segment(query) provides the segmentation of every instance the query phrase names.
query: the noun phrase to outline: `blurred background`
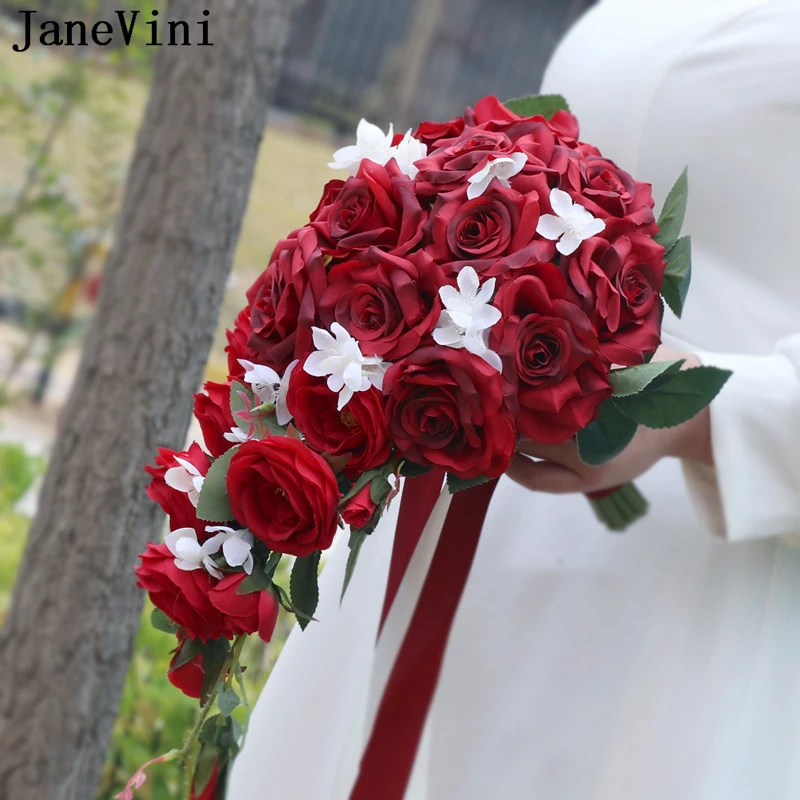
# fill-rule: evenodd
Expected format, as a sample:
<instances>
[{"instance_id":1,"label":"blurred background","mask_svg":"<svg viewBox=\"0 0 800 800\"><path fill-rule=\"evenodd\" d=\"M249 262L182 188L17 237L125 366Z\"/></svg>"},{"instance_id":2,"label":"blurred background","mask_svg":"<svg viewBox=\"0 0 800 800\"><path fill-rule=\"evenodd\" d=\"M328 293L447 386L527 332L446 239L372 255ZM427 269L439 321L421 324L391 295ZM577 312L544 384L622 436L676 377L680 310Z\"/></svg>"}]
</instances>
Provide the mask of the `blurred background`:
<instances>
[{"instance_id":1,"label":"blurred background","mask_svg":"<svg viewBox=\"0 0 800 800\"><path fill-rule=\"evenodd\" d=\"M152 10L161 2L120 3L107 0L29 0L23 3L0 2L0 624L4 618L61 407L67 397L102 279L103 263L111 245L128 163L147 96L155 48L146 47L143 38L119 49L87 47L34 48L22 55L11 52L11 42L20 41L19 8L38 9L46 19L110 20L117 9ZM590 4L590 0L369 0L304 0L294 14L277 89L215 341L206 370L206 379L225 380L224 330L244 304L244 292L262 270L276 241L307 220L332 172L326 166L334 149L353 139L359 117L404 131L422 119L449 119L486 93L505 99L535 93L548 58L566 29ZM99 797L111 798L140 764L181 740L197 706L167 682L170 639L145 623L139 633ZM288 632L282 628L269 647L253 642L246 678L256 696ZM155 772L137 797L175 797L169 776Z\"/></svg>"}]
</instances>

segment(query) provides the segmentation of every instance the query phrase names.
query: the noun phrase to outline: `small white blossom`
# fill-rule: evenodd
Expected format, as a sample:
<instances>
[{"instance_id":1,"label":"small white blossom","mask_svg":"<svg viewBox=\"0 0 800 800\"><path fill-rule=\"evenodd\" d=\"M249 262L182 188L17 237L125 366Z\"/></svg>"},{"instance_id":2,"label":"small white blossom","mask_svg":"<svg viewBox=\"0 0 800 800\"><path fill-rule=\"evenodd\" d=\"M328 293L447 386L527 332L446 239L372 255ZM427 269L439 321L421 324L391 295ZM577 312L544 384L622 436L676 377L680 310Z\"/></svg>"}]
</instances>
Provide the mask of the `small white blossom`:
<instances>
[{"instance_id":1,"label":"small white blossom","mask_svg":"<svg viewBox=\"0 0 800 800\"><path fill-rule=\"evenodd\" d=\"M165 543L174 557L175 566L184 571L191 571L204 568L211 575L219 579L224 576L216 567L211 556L218 552L220 543L213 537L201 545L198 541L196 531L192 528L178 528L165 537Z\"/></svg>"},{"instance_id":2,"label":"small white blossom","mask_svg":"<svg viewBox=\"0 0 800 800\"><path fill-rule=\"evenodd\" d=\"M527 156L523 153L518 152L491 160L479 171L468 177L467 197L471 200L482 195L489 186L492 180L496 178L503 187L510 188L510 178L515 176L523 169L527 162Z\"/></svg>"},{"instance_id":3,"label":"small white blossom","mask_svg":"<svg viewBox=\"0 0 800 800\"><path fill-rule=\"evenodd\" d=\"M252 574L253 566L253 560L252 549L254 540L251 532L245 529L235 530L225 526L206 526L205 531L216 534L208 540L204 546L211 545L213 554L218 552L221 547L224 558L228 565L232 567L237 567L241 566L248 575Z\"/></svg>"},{"instance_id":4,"label":"small white blossom","mask_svg":"<svg viewBox=\"0 0 800 800\"><path fill-rule=\"evenodd\" d=\"M286 403L286 397L292 372L298 363L297 359L289 364L282 377L273 369L264 365L259 365L244 359L239 359L239 364L246 370L243 380L250 385L255 395L261 403L268 403L275 407L278 425L287 425L292 419ZM228 433L224 437L230 441L236 440L229 438Z\"/></svg>"},{"instance_id":5,"label":"small white blossom","mask_svg":"<svg viewBox=\"0 0 800 800\"><path fill-rule=\"evenodd\" d=\"M412 180L415 178L419 171L414 162L427 157L427 148L424 143L414 138L411 134L410 128L398 145L391 148L391 155L395 160L400 170Z\"/></svg>"},{"instance_id":6,"label":"small white blossom","mask_svg":"<svg viewBox=\"0 0 800 800\"><path fill-rule=\"evenodd\" d=\"M563 255L570 255L580 246L581 242L598 234L605 229L605 222L595 217L584 207L574 202L569 194L561 190L554 188L550 194L550 203L555 214L545 214L540 217L537 227L537 233L546 238L557 242L556 249Z\"/></svg>"},{"instance_id":7,"label":"small white blossom","mask_svg":"<svg viewBox=\"0 0 800 800\"><path fill-rule=\"evenodd\" d=\"M223 438L227 441L236 444L241 444L251 439L248 433L237 427L232 427L229 431L223 434Z\"/></svg>"},{"instance_id":8,"label":"small white blossom","mask_svg":"<svg viewBox=\"0 0 800 800\"><path fill-rule=\"evenodd\" d=\"M362 354L358 342L339 323L334 322L331 327L332 334L320 328L312 327L313 341L317 351L308 356L304 364L305 371L312 376L321 377L327 376L327 386L333 392L338 394L337 410L342 410L356 392L367 391L372 385L381 390L384 375L389 365L376 356L367 357Z\"/></svg>"},{"instance_id":9,"label":"small white blossom","mask_svg":"<svg viewBox=\"0 0 800 800\"><path fill-rule=\"evenodd\" d=\"M501 319L501 312L491 304L496 282L495 278L488 278L481 287L476 270L471 266L464 266L457 276L458 290L451 286L440 287L439 293L445 307L433 332L433 338L440 345L459 349L463 348L480 357L498 371L503 371L500 356L488 347L489 330Z\"/></svg>"},{"instance_id":10,"label":"small white blossom","mask_svg":"<svg viewBox=\"0 0 800 800\"><path fill-rule=\"evenodd\" d=\"M196 508L199 501L199 495L205 479L194 464L180 457L176 457L179 466L168 469L164 475L165 482L169 487L186 494L192 505Z\"/></svg>"},{"instance_id":11,"label":"small white blossom","mask_svg":"<svg viewBox=\"0 0 800 800\"><path fill-rule=\"evenodd\" d=\"M333 154L333 161L328 164L332 169L349 170L353 175L357 172L362 159L367 159L381 165L385 165L393 155L392 150L393 128L391 124L388 133L384 134L379 127L361 118L357 128L355 145L349 145L339 149Z\"/></svg>"}]
</instances>

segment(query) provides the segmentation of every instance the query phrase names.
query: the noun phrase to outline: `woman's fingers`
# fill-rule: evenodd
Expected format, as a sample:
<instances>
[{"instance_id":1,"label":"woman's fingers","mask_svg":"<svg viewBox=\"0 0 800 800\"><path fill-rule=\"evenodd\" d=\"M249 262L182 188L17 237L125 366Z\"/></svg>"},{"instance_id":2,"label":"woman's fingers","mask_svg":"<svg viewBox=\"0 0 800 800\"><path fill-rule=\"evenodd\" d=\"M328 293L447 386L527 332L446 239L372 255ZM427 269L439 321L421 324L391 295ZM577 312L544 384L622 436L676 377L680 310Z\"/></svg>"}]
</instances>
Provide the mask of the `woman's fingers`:
<instances>
[{"instance_id":1,"label":"woman's fingers","mask_svg":"<svg viewBox=\"0 0 800 800\"><path fill-rule=\"evenodd\" d=\"M577 448L574 441L569 441L556 445L549 445L537 443L527 440L521 440L518 450L528 456L541 459L575 469L580 467L581 463Z\"/></svg>"},{"instance_id":2,"label":"woman's fingers","mask_svg":"<svg viewBox=\"0 0 800 800\"><path fill-rule=\"evenodd\" d=\"M548 461L534 461L524 456L518 456L512 460L507 473L512 480L534 491L558 494L583 492L587 490L583 476L566 466Z\"/></svg>"}]
</instances>

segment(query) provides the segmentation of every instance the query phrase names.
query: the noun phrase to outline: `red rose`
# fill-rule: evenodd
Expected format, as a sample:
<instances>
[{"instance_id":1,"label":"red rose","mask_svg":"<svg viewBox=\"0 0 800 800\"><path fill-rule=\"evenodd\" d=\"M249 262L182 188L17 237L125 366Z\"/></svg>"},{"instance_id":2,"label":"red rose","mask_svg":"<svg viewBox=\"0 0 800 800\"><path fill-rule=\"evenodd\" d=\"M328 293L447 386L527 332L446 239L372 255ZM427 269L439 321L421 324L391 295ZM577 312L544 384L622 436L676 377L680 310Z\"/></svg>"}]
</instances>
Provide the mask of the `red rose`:
<instances>
[{"instance_id":1,"label":"red rose","mask_svg":"<svg viewBox=\"0 0 800 800\"><path fill-rule=\"evenodd\" d=\"M150 543L144 553L139 556L141 563L136 570L138 586L148 591L151 601L186 632L189 637L206 641L223 637L231 638L226 618L210 601L208 594L214 580L203 568L185 572L176 566L174 557L165 544Z\"/></svg>"},{"instance_id":2,"label":"red rose","mask_svg":"<svg viewBox=\"0 0 800 800\"><path fill-rule=\"evenodd\" d=\"M194 415L197 419L201 428L204 442L208 451L213 457L217 458L233 446L233 442L226 440L223 436L236 426L230 407L230 383L223 384L209 381L204 384L205 394L199 393L194 395Z\"/></svg>"},{"instance_id":3,"label":"red rose","mask_svg":"<svg viewBox=\"0 0 800 800\"><path fill-rule=\"evenodd\" d=\"M590 155L584 158L571 158L565 173L562 178L560 188L570 193L574 199L597 217L607 220L614 218L622 220L634 226L649 225L655 222L653 211L654 202L650 185L637 181L628 173L620 168L612 161L599 156Z\"/></svg>"},{"instance_id":4,"label":"red rose","mask_svg":"<svg viewBox=\"0 0 800 800\"><path fill-rule=\"evenodd\" d=\"M591 315L599 334L601 355L610 363L629 366L641 363L645 355L653 352L660 343L662 308L659 297L664 271L664 248L649 236L640 234L619 237L611 243L600 237L590 239L566 262L565 269L572 284L583 299L586 312Z\"/></svg>"},{"instance_id":5,"label":"red rose","mask_svg":"<svg viewBox=\"0 0 800 800\"><path fill-rule=\"evenodd\" d=\"M437 148L443 139L450 139L458 136L463 132L465 123L462 117L457 117L445 122L438 122L428 121L422 122L414 133L413 137L423 142L429 150Z\"/></svg>"},{"instance_id":6,"label":"red rose","mask_svg":"<svg viewBox=\"0 0 800 800\"><path fill-rule=\"evenodd\" d=\"M210 601L217 610L224 614L230 631L233 635L257 633L264 642L270 642L278 617L279 605L271 589L243 594L238 594L238 588L247 577L246 573L233 573L225 576L209 589L208 595Z\"/></svg>"},{"instance_id":7,"label":"red rose","mask_svg":"<svg viewBox=\"0 0 800 800\"><path fill-rule=\"evenodd\" d=\"M305 443L313 450L333 456L350 456L343 470L346 475L358 476L367 470L385 463L389 455L391 447L384 417L385 402L381 393L373 387L364 392L356 392L342 411L337 410L338 396L329 389L325 378L314 377L305 372L301 363L292 374L287 395L287 406L294 419L294 423L305 436Z\"/></svg>"},{"instance_id":8,"label":"red rose","mask_svg":"<svg viewBox=\"0 0 800 800\"><path fill-rule=\"evenodd\" d=\"M513 419L504 404L502 379L499 373L482 359L464 350L444 347L431 347L420 350L389 368L384 380L384 391L389 395L386 410L392 438L400 452L411 461L418 464L440 466L461 477L496 477L505 472L516 446L516 434Z\"/></svg>"},{"instance_id":9,"label":"red rose","mask_svg":"<svg viewBox=\"0 0 800 800\"><path fill-rule=\"evenodd\" d=\"M310 222L314 222L322 211L335 201L345 183L342 179L334 179L327 182L323 190L323 194L317 207L312 213L309 218Z\"/></svg>"},{"instance_id":10,"label":"red rose","mask_svg":"<svg viewBox=\"0 0 800 800\"><path fill-rule=\"evenodd\" d=\"M494 181L484 194L471 200L467 199L465 190L456 191L439 196L434 204L429 223L429 233L432 243L426 249L439 263L466 262L480 272L483 265L487 267L508 253L516 253L533 240L539 218L539 196L534 192L523 195ZM547 184L542 180L542 188L547 190Z\"/></svg>"},{"instance_id":11,"label":"red rose","mask_svg":"<svg viewBox=\"0 0 800 800\"><path fill-rule=\"evenodd\" d=\"M597 352L597 335L590 321L578 304L579 300L557 268L551 264L540 264L527 275L521 275L503 285L496 294L494 305L502 312L502 320L491 330L490 347L502 357L509 405L514 410L520 434L536 442L552 444L563 442L592 421L600 404L611 392L606 370Z\"/></svg>"},{"instance_id":12,"label":"red rose","mask_svg":"<svg viewBox=\"0 0 800 800\"><path fill-rule=\"evenodd\" d=\"M169 517L170 529L175 530L182 527L190 527L195 529L201 541L208 537L205 531L206 522L198 519L196 515L196 506L192 499L196 499L196 492L188 492L176 486L187 488L191 486L191 482L186 479L187 470L177 459L187 462L195 468L200 476L205 476L210 466L209 458L197 443L193 443L186 452L177 452L164 448L159 448L155 461L157 466L146 466L145 471L153 477L147 489L148 497L159 504ZM175 469L176 473L170 473L169 481L174 485L168 485L166 475L170 469Z\"/></svg>"},{"instance_id":13,"label":"red rose","mask_svg":"<svg viewBox=\"0 0 800 800\"><path fill-rule=\"evenodd\" d=\"M426 157L415 162L419 171L416 178L415 187L418 195L431 196L456 188L463 184L469 175L483 167L488 160L505 156L518 149L508 136L501 132L487 131L477 128L467 127L459 136L441 141L439 148Z\"/></svg>"},{"instance_id":14,"label":"red rose","mask_svg":"<svg viewBox=\"0 0 800 800\"><path fill-rule=\"evenodd\" d=\"M317 232L323 252L339 259L371 246L399 255L407 254L421 239L424 213L414 191L414 184L399 168L393 158L384 167L364 158L361 163L357 175L348 179L335 194L331 190L328 204L317 211L312 226Z\"/></svg>"},{"instance_id":15,"label":"red rose","mask_svg":"<svg viewBox=\"0 0 800 800\"><path fill-rule=\"evenodd\" d=\"M341 516L344 522L352 528L357 529L363 528L369 521L377 509L377 505L371 500L371 485L367 484L349 500Z\"/></svg>"},{"instance_id":16,"label":"red rose","mask_svg":"<svg viewBox=\"0 0 800 800\"><path fill-rule=\"evenodd\" d=\"M403 258L371 249L357 260L333 266L328 277L328 287L320 300L319 313L324 325L329 328L334 321L339 322L360 344L362 352L366 355L377 355L387 359L398 359L415 350L436 325L441 309L438 291L444 280L443 273L427 253L420 251Z\"/></svg>"},{"instance_id":17,"label":"red rose","mask_svg":"<svg viewBox=\"0 0 800 800\"><path fill-rule=\"evenodd\" d=\"M292 360L303 357L313 349L311 328L316 323L316 307L326 285L325 266L315 231L309 226L300 229L278 244L268 267L248 292L251 314L250 320L251 330L247 347L256 354L251 360L270 366L281 374Z\"/></svg>"},{"instance_id":18,"label":"red rose","mask_svg":"<svg viewBox=\"0 0 800 800\"><path fill-rule=\"evenodd\" d=\"M170 663L167 676L171 683L189 697L200 699L203 679L203 663L202 654L199 653L186 663L176 667L175 663L180 656L183 647L186 641L185 637L180 643Z\"/></svg>"},{"instance_id":19,"label":"red rose","mask_svg":"<svg viewBox=\"0 0 800 800\"><path fill-rule=\"evenodd\" d=\"M264 440L244 442L232 458L227 477L227 487L234 517L272 550L302 557L330 547L336 530L339 493L336 477L324 459L295 438L271 436Z\"/></svg>"},{"instance_id":20,"label":"red rose","mask_svg":"<svg viewBox=\"0 0 800 800\"><path fill-rule=\"evenodd\" d=\"M240 312L235 321L233 330L226 330L227 345L225 349L227 356L229 376L234 380L242 380L246 370L239 364L239 359L258 362L258 353L248 346L251 330L250 324L251 310L248 305Z\"/></svg>"}]
</instances>

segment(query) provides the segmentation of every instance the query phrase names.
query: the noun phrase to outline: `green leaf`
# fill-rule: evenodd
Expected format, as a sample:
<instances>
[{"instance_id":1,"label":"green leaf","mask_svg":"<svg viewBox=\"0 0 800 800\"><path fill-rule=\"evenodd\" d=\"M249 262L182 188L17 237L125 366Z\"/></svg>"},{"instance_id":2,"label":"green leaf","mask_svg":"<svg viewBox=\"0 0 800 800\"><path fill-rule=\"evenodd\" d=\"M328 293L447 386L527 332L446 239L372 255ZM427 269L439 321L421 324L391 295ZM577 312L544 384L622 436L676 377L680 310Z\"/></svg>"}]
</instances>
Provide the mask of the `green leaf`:
<instances>
[{"instance_id":1,"label":"green leaf","mask_svg":"<svg viewBox=\"0 0 800 800\"><path fill-rule=\"evenodd\" d=\"M688 172L685 168L668 194L658 220L660 231L655 238L668 252L678 239L684 220L688 197Z\"/></svg>"},{"instance_id":2,"label":"green leaf","mask_svg":"<svg viewBox=\"0 0 800 800\"><path fill-rule=\"evenodd\" d=\"M151 614L150 619L152 627L158 630L166 633L173 634L177 632L180 627L174 622L159 608L154 608Z\"/></svg>"},{"instance_id":3,"label":"green leaf","mask_svg":"<svg viewBox=\"0 0 800 800\"><path fill-rule=\"evenodd\" d=\"M349 544L350 551L347 562L340 602L344 597L355 568L360 552L361 547L369 534L366 529L351 529Z\"/></svg>"},{"instance_id":4,"label":"green leaf","mask_svg":"<svg viewBox=\"0 0 800 800\"><path fill-rule=\"evenodd\" d=\"M608 400L601 406L599 418L577 434L577 444L580 458L584 463L594 466L602 464L620 454L631 441L638 427L636 423L618 410L612 401Z\"/></svg>"},{"instance_id":5,"label":"green leaf","mask_svg":"<svg viewBox=\"0 0 800 800\"><path fill-rule=\"evenodd\" d=\"M232 381L231 385L230 400L230 409L235 423L243 432L248 433L250 429L250 423L241 419L236 415L241 412L245 412L249 409L242 395L248 400L250 409L257 405L254 399L254 395L250 389L244 384L238 381Z\"/></svg>"},{"instance_id":6,"label":"green leaf","mask_svg":"<svg viewBox=\"0 0 800 800\"><path fill-rule=\"evenodd\" d=\"M482 476L467 479L461 478L451 473L447 473L446 479L448 488L451 494L485 483L490 479L488 477Z\"/></svg>"},{"instance_id":7,"label":"green leaf","mask_svg":"<svg viewBox=\"0 0 800 800\"><path fill-rule=\"evenodd\" d=\"M370 497L373 503L379 506L384 502L392 490L392 486L388 479L382 475L373 480L370 485Z\"/></svg>"},{"instance_id":8,"label":"green leaf","mask_svg":"<svg viewBox=\"0 0 800 800\"><path fill-rule=\"evenodd\" d=\"M196 797L200 797L206 788L213 773L214 768L217 764L219 754L216 746L203 743L199 752L192 781L192 796Z\"/></svg>"},{"instance_id":9,"label":"green leaf","mask_svg":"<svg viewBox=\"0 0 800 800\"><path fill-rule=\"evenodd\" d=\"M271 576L267 574L266 566L260 567L254 566L253 572L242 581L237 588L236 594L240 595L244 595L265 590L269 588L271 584Z\"/></svg>"},{"instance_id":10,"label":"green leaf","mask_svg":"<svg viewBox=\"0 0 800 800\"><path fill-rule=\"evenodd\" d=\"M201 704L205 704L212 695L218 684L225 676L220 674L229 652L230 646L227 639L215 639L201 645L203 664L203 678L201 686Z\"/></svg>"},{"instance_id":11,"label":"green leaf","mask_svg":"<svg viewBox=\"0 0 800 800\"><path fill-rule=\"evenodd\" d=\"M372 469L362 474L347 493L342 498L340 502L340 506L353 497L363 488L375 478L380 476L382 473L381 469Z\"/></svg>"},{"instance_id":12,"label":"green leaf","mask_svg":"<svg viewBox=\"0 0 800 800\"><path fill-rule=\"evenodd\" d=\"M531 96L509 100L504 104L515 113L525 117L540 115L548 119L552 118L559 110L570 111L569 107L564 97L556 94L542 95Z\"/></svg>"},{"instance_id":13,"label":"green leaf","mask_svg":"<svg viewBox=\"0 0 800 800\"><path fill-rule=\"evenodd\" d=\"M417 477L427 473L432 469L432 467L420 465L413 462L404 460L401 464L399 470L400 477Z\"/></svg>"},{"instance_id":14,"label":"green leaf","mask_svg":"<svg viewBox=\"0 0 800 800\"><path fill-rule=\"evenodd\" d=\"M291 573L290 584L291 601L294 608L302 613L305 617L301 616L297 617L300 628L304 630L316 609L319 597L318 574L321 551L316 551L310 555L296 559Z\"/></svg>"},{"instance_id":15,"label":"green leaf","mask_svg":"<svg viewBox=\"0 0 800 800\"><path fill-rule=\"evenodd\" d=\"M224 716L229 717L233 711L240 703L240 699L236 691L231 687L220 684L218 692L218 706L220 711Z\"/></svg>"},{"instance_id":16,"label":"green leaf","mask_svg":"<svg viewBox=\"0 0 800 800\"><path fill-rule=\"evenodd\" d=\"M709 404L716 396L732 373L730 371L708 366L699 366L679 372L658 389L638 395L616 398L613 403L632 420L651 428L660 428L671 427L682 423L693 417Z\"/></svg>"},{"instance_id":17,"label":"green leaf","mask_svg":"<svg viewBox=\"0 0 800 800\"><path fill-rule=\"evenodd\" d=\"M231 460L239 449L234 447L230 449L214 461L210 467L203 483L196 512L198 519L211 522L224 522L231 521L233 517L227 492L226 479Z\"/></svg>"},{"instance_id":18,"label":"green leaf","mask_svg":"<svg viewBox=\"0 0 800 800\"><path fill-rule=\"evenodd\" d=\"M308 615L304 612L296 608L292 603L286 591L278 583L272 582L272 590L277 594L279 602L284 609L293 614L299 619L301 618L308 622L312 621L312 617Z\"/></svg>"},{"instance_id":19,"label":"green leaf","mask_svg":"<svg viewBox=\"0 0 800 800\"><path fill-rule=\"evenodd\" d=\"M623 397L636 394L643 391L653 384L657 378L666 376L670 377L679 371L685 360L675 360L673 361L651 362L623 369L613 370L609 375L614 397Z\"/></svg>"},{"instance_id":20,"label":"green leaf","mask_svg":"<svg viewBox=\"0 0 800 800\"><path fill-rule=\"evenodd\" d=\"M194 639L188 638L183 641L172 665L173 670L190 663L197 655L202 655L202 649L203 645L200 639Z\"/></svg>"},{"instance_id":21,"label":"green leaf","mask_svg":"<svg viewBox=\"0 0 800 800\"><path fill-rule=\"evenodd\" d=\"M272 580L278 565L281 559L283 554L274 550L269 556L266 563L265 570L266 575Z\"/></svg>"},{"instance_id":22,"label":"green leaf","mask_svg":"<svg viewBox=\"0 0 800 800\"><path fill-rule=\"evenodd\" d=\"M681 316L687 295L691 279L691 241L689 236L684 236L677 240L666 255L666 265L661 295L677 317Z\"/></svg>"}]
</instances>

